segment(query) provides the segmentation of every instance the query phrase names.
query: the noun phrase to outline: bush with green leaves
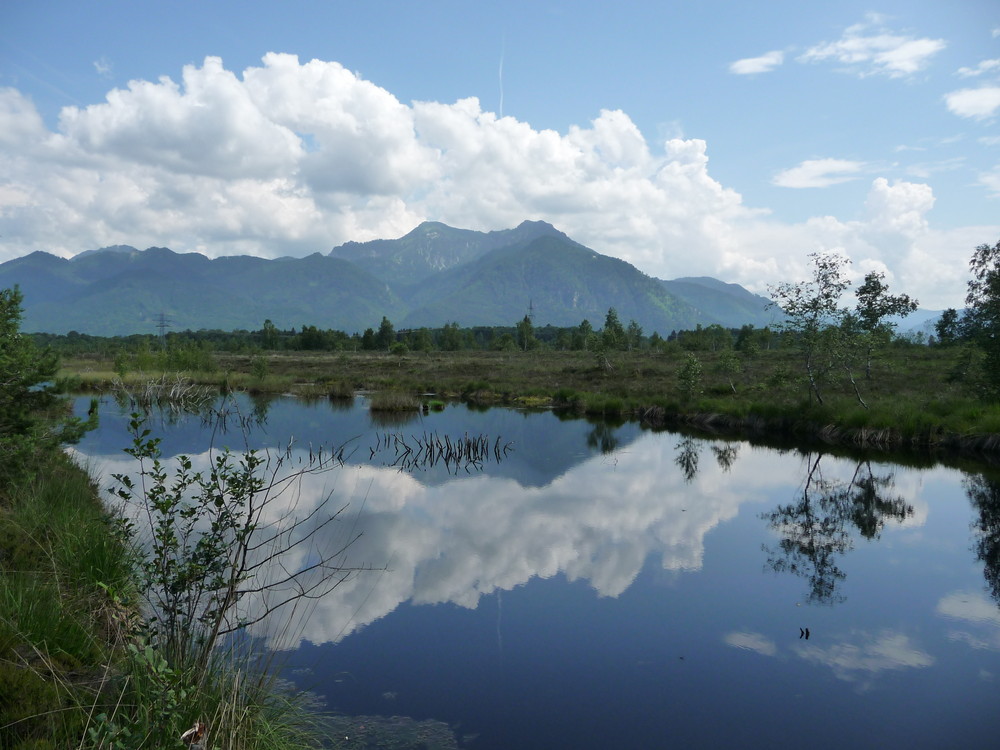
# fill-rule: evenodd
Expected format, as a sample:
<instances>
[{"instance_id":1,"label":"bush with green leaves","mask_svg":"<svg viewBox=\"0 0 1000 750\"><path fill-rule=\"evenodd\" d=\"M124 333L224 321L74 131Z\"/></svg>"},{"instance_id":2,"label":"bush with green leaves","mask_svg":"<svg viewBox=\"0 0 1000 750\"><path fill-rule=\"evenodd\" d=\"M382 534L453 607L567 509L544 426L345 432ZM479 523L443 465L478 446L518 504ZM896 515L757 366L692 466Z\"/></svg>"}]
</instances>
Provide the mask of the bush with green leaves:
<instances>
[{"instance_id":1,"label":"bush with green leaves","mask_svg":"<svg viewBox=\"0 0 1000 750\"><path fill-rule=\"evenodd\" d=\"M312 545L327 526L336 521L344 507L329 513L330 495L298 516L296 507L302 496L293 490L303 476L331 470L340 465L343 449L314 452L305 468L292 468L292 451L276 455L247 448L238 454L227 449L211 450L208 469L196 470L190 457L178 456L172 473L161 456L160 439L152 436L141 413L131 415L132 445L124 451L138 462L137 475L115 474L114 494L128 506L139 510L135 517L143 520L145 528L133 530L145 543L141 571L149 602L151 638L156 646L164 650L171 664L204 668L221 638L262 621L279 608L305 598L322 596L359 568L343 566L341 557L354 538L335 548L325 547L312 563L285 575L279 558L296 547ZM221 412L217 418L226 420L234 415Z\"/></svg>"},{"instance_id":2,"label":"bush with green leaves","mask_svg":"<svg viewBox=\"0 0 1000 750\"><path fill-rule=\"evenodd\" d=\"M91 419L85 422L72 416L68 405L60 393L60 385L57 381L58 359L50 350L37 348L32 338L20 332L23 296L16 288L0 290L0 482L7 483L31 474L38 457L62 444L76 442L89 427L96 425L96 406L92 406Z\"/></svg>"}]
</instances>

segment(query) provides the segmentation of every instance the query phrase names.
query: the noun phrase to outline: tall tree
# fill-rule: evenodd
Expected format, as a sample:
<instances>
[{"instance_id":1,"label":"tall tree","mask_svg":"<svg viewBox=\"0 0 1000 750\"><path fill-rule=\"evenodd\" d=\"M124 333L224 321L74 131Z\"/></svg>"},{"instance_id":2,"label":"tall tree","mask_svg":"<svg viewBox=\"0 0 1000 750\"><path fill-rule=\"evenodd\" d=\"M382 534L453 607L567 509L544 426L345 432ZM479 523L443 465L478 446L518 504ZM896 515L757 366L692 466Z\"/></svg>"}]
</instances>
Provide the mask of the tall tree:
<instances>
[{"instance_id":1,"label":"tall tree","mask_svg":"<svg viewBox=\"0 0 1000 750\"><path fill-rule=\"evenodd\" d=\"M90 423L71 417L68 405L62 404L55 381L59 360L50 350L37 348L32 339L20 332L23 298L18 288L0 290L0 486L33 471L34 460L39 454L60 444L77 440L87 427L96 425L96 401L92 403Z\"/></svg>"},{"instance_id":2,"label":"tall tree","mask_svg":"<svg viewBox=\"0 0 1000 750\"><path fill-rule=\"evenodd\" d=\"M973 277L968 283L968 293L966 299L969 328L974 339L985 353L985 366L987 382L995 395L1000 394L1000 240L993 247L983 244L976 248L970 262L970 269Z\"/></svg>"},{"instance_id":3,"label":"tall tree","mask_svg":"<svg viewBox=\"0 0 1000 750\"><path fill-rule=\"evenodd\" d=\"M530 315L525 315L523 319L516 325L516 339L517 347L523 351L526 351L537 346L538 342L534 335L534 330Z\"/></svg>"},{"instance_id":4,"label":"tall tree","mask_svg":"<svg viewBox=\"0 0 1000 750\"><path fill-rule=\"evenodd\" d=\"M273 350L278 348L279 335L276 325L269 319L265 319L262 330L262 345L265 350Z\"/></svg>"},{"instance_id":5,"label":"tall tree","mask_svg":"<svg viewBox=\"0 0 1000 750\"><path fill-rule=\"evenodd\" d=\"M780 326L794 335L796 344L801 352L809 392L820 404L824 403L820 388L821 380L832 365L838 340L838 329L844 313L839 306L840 298L850 283L842 275L843 266L850 262L847 258L833 253L814 253L810 256L814 267L812 280L797 283L783 282L770 289L771 299L788 317Z\"/></svg>"},{"instance_id":6,"label":"tall tree","mask_svg":"<svg viewBox=\"0 0 1000 750\"><path fill-rule=\"evenodd\" d=\"M444 325L441 332L440 345L441 349L445 351L456 351L460 349L462 345L461 333L457 322L452 322Z\"/></svg>"},{"instance_id":7,"label":"tall tree","mask_svg":"<svg viewBox=\"0 0 1000 750\"><path fill-rule=\"evenodd\" d=\"M375 335L375 347L381 350L388 350L391 345L396 339L394 327L387 317L383 316L378 332Z\"/></svg>"},{"instance_id":8,"label":"tall tree","mask_svg":"<svg viewBox=\"0 0 1000 750\"><path fill-rule=\"evenodd\" d=\"M615 308L611 307L608 311L602 333L602 338L605 348L609 350L616 350L625 348L626 334Z\"/></svg>"},{"instance_id":9,"label":"tall tree","mask_svg":"<svg viewBox=\"0 0 1000 750\"><path fill-rule=\"evenodd\" d=\"M630 319L629 325L626 330L625 335L627 349L631 351L639 349L641 346L643 334L643 330L639 324L634 319Z\"/></svg>"},{"instance_id":10,"label":"tall tree","mask_svg":"<svg viewBox=\"0 0 1000 750\"><path fill-rule=\"evenodd\" d=\"M959 316L957 310L953 308L949 308L943 311L939 319L935 322L934 326L937 337L938 344L944 346L950 346L958 341L961 333Z\"/></svg>"},{"instance_id":11,"label":"tall tree","mask_svg":"<svg viewBox=\"0 0 1000 750\"><path fill-rule=\"evenodd\" d=\"M891 295L884 281L885 273L872 271L866 275L863 283L855 292L858 301L855 310L861 332L866 359L865 368L866 378L871 379L871 363L874 350L888 342L895 325L886 319L892 316L905 317L917 309L918 303L905 294Z\"/></svg>"}]
</instances>

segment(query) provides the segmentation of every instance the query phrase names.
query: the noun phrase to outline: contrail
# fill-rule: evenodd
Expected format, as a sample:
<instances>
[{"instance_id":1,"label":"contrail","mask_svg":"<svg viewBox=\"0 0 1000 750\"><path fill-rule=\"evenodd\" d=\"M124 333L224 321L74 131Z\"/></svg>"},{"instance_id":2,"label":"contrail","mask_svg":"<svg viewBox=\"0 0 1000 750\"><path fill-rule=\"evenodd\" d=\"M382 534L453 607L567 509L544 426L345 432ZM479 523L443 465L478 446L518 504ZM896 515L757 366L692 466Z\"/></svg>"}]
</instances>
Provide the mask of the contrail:
<instances>
[{"instance_id":1,"label":"contrail","mask_svg":"<svg viewBox=\"0 0 1000 750\"><path fill-rule=\"evenodd\" d=\"M503 77L503 69L505 50L505 35L502 37L501 52L499 68L499 85L500 95L499 112L501 119L503 116L503 104L504 100Z\"/></svg>"}]
</instances>

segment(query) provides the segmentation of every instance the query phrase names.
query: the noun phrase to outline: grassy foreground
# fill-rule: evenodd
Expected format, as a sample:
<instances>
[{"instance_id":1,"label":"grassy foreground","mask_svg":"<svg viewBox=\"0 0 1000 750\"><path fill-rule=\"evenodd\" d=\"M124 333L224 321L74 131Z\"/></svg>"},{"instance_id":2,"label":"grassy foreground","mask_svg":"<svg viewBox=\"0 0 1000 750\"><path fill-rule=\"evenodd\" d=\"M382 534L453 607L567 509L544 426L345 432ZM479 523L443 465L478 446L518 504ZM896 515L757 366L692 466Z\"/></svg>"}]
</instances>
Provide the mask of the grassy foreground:
<instances>
[{"instance_id":1,"label":"grassy foreground","mask_svg":"<svg viewBox=\"0 0 1000 750\"><path fill-rule=\"evenodd\" d=\"M910 345L887 349L873 361L870 378L863 371L854 373L857 392L844 372L831 372L823 385L824 405L809 399L797 351L769 349L749 359L732 352L626 351L597 355L587 352L541 350L504 352L470 351L391 354L373 352L214 354L214 370L183 373L192 382L262 394L290 393L307 397L347 397L358 391L399 393L418 398L455 399L476 403L561 408L573 413L616 418L638 418L655 427L682 424L710 426L717 430L886 448L918 447L980 452L1000 449L1000 403L984 398L975 374L976 362L969 349ZM94 359L67 360L64 371L85 388L104 391L115 381L137 387L161 373L131 372L119 378L108 360Z\"/></svg>"},{"instance_id":2,"label":"grassy foreground","mask_svg":"<svg viewBox=\"0 0 1000 750\"><path fill-rule=\"evenodd\" d=\"M728 352L569 352L553 351L503 352L214 354L215 367L191 373L114 372L113 362L92 358L65 361L62 373L84 389L148 389L153 379L166 396L235 389L263 395L291 393L306 397L344 398L359 390L379 393L379 409L411 410L435 400L459 399L474 403L560 408L574 414L643 419L652 426L687 423L736 432L892 448L917 447L995 454L1000 446L1000 405L981 396L967 349L914 347L890 349L874 361L871 378L856 372L857 390L839 374L823 383L825 404L808 400L795 351L766 351L752 359L735 360ZM196 687L144 642L136 614L140 598L134 557L120 521L102 505L89 474L56 452L29 482L2 489L0 503L0 748L94 748L183 747L179 734L199 718L225 730L211 738L212 748L286 748L311 746L323 732L307 709L276 689L275 683L249 663L222 659Z\"/></svg>"},{"instance_id":3,"label":"grassy foreground","mask_svg":"<svg viewBox=\"0 0 1000 750\"><path fill-rule=\"evenodd\" d=\"M133 748L185 748L180 736L199 719L215 730L204 748L314 748L325 732L318 717L291 695L281 692L272 675L248 660L226 652L197 679L168 661L158 649L150 646L141 617L136 558L118 515L106 511L87 471L75 465L69 457L58 453L47 457L32 481L4 492L0 498L0 737L0 749L39 750L62 748L125 750Z\"/></svg>"}]
</instances>

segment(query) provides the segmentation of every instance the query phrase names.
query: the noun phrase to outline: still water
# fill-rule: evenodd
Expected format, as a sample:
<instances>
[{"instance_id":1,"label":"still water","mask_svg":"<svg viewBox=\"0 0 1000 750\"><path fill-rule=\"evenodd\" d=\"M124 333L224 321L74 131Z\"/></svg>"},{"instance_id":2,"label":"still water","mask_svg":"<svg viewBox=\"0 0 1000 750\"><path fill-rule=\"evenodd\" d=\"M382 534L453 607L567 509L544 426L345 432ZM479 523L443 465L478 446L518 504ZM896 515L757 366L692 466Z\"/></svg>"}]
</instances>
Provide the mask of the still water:
<instances>
[{"instance_id":1,"label":"still water","mask_svg":"<svg viewBox=\"0 0 1000 750\"><path fill-rule=\"evenodd\" d=\"M933 465L916 468L860 456L849 457L649 432L634 424L613 425L503 409L479 411L456 405L400 423L376 420L360 397L352 407L287 399L241 404L242 412L265 418L248 433L253 445L301 457L321 445L347 445L342 467L303 479L295 494L298 513L327 498L344 512L322 537L331 548L357 536L341 559L345 565L375 568L352 575L307 611L267 626L274 646L287 651L287 674L337 713L435 719L451 726L457 746L486 750L522 748L795 747L996 747L1000 721L1000 475ZM100 428L76 447L83 460L105 478L134 468L122 449L129 444L126 414L110 401L102 406ZM165 456L206 457L211 443L241 447L239 430L211 433L197 416L153 420ZM452 444L471 435L490 447L475 463L415 460L416 446L432 437ZM307 566L309 550L283 566Z\"/></svg>"}]
</instances>

